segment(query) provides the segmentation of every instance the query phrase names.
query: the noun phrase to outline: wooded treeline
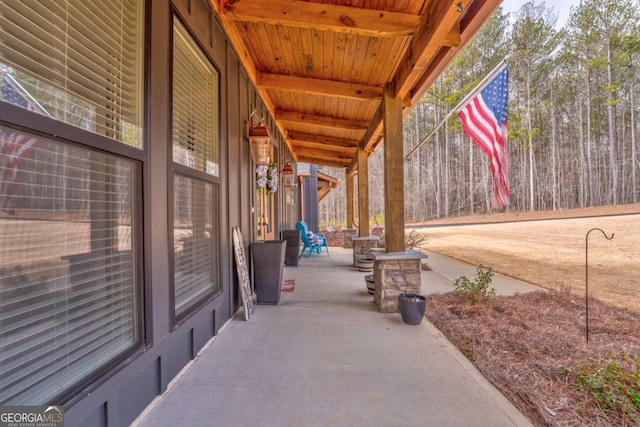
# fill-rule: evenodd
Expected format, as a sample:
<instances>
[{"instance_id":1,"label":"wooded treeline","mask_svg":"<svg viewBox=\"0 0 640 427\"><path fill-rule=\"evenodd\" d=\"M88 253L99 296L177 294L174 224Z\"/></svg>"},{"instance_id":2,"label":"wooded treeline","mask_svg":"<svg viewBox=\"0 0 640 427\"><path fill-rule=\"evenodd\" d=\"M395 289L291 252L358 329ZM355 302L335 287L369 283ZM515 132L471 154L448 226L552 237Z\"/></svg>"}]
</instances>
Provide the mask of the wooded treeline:
<instances>
[{"instance_id":1,"label":"wooded treeline","mask_svg":"<svg viewBox=\"0 0 640 427\"><path fill-rule=\"evenodd\" d=\"M576 7L572 7L569 19L562 27L556 27L557 13L543 2L527 2L511 17L500 7L404 120L405 154L415 148L503 58L507 58L509 69L508 155L511 196L510 211L545 210L631 203L638 201L640 167L636 139L638 114L640 61L640 0L584 0ZM458 114L451 114L446 123L407 160L405 168L406 222L493 211L493 185L487 156L464 134ZM378 151L370 159L370 211L372 218L381 218L384 214L382 153ZM341 185L320 203L321 223L338 228L345 224L345 185ZM344 171L325 168L325 172L339 177L344 184Z\"/></svg>"}]
</instances>

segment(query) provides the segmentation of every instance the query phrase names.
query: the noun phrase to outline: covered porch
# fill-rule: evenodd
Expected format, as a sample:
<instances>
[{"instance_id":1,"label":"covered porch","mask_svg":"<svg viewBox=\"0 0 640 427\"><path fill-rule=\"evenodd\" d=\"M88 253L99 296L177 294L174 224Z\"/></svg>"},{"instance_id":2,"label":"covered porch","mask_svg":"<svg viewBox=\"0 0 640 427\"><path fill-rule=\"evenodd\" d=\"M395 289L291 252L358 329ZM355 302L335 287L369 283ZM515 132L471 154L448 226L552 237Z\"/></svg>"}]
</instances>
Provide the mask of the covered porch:
<instances>
[{"instance_id":1,"label":"covered porch","mask_svg":"<svg viewBox=\"0 0 640 427\"><path fill-rule=\"evenodd\" d=\"M532 424L497 390L427 320L416 326L403 324L400 314L381 314L366 289L362 273L353 268L351 250L331 247L331 257L317 256L301 259L298 267L285 267L285 279L295 279L295 290L284 294L279 306L258 305L250 321L244 321L241 312L237 313L173 382L166 393L155 400L133 425L144 426L267 425L292 426L311 425L460 426L464 425L521 426ZM436 254L429 254L431 271L423 271L423 293L450 291L452 278L473 273L474 267ZM520 292L531 289L529 285L496 274L494 285L502 293Z\"/></svg>"}]
</instances>

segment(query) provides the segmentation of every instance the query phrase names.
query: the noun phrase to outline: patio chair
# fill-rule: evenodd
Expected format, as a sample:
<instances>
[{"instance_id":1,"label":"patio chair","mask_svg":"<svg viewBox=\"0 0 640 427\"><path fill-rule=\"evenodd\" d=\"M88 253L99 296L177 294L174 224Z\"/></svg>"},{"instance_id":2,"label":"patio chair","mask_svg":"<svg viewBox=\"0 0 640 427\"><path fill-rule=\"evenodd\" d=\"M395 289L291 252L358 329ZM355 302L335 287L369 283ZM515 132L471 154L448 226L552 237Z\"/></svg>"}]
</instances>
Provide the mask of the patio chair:
<instances>
[{"instance_id":1,"label":"patio chair","mask_svg":"<svg viewBox=\"0 0 640 427\"><path fill-rule=\"evenodd\" d=\"M304 254L305 250L308 249L308 253L307 257L310 257L313 251L316 251L320 255L322 247L326 248L327 255L329 255L328 247L326 241L326 236L322 233L317 234L309 231L306 223L300 220L296 225L296 229L300 230L301 238L303 242L303 247L300 256Z\"/></svg>"}]
</instances>

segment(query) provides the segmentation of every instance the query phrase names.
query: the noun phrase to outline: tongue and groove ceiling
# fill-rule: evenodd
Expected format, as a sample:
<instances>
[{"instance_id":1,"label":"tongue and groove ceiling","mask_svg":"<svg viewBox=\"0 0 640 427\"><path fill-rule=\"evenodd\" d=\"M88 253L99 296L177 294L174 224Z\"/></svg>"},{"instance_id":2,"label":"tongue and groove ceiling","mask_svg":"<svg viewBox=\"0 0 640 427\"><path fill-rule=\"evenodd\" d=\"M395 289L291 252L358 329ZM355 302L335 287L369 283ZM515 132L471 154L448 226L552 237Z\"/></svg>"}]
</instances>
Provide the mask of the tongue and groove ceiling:
<instances>
[{"instance_id":1,"label":"tongue and groove ceiling","mask_svg":"<svg viewBox=\"0 0 640 427\"><path fill-rule=\"evenodd\" d=\"M316 0L310 1L288 0L210 0L241 60L275 120L294 156L296 161L342 168L354 167L357 147L372 153L382 141L382 95L385 82L394 82L396 98L402 99L405 109L413 106L464 45L478 30L502 0Z\"/></svg>"}]
</instances>

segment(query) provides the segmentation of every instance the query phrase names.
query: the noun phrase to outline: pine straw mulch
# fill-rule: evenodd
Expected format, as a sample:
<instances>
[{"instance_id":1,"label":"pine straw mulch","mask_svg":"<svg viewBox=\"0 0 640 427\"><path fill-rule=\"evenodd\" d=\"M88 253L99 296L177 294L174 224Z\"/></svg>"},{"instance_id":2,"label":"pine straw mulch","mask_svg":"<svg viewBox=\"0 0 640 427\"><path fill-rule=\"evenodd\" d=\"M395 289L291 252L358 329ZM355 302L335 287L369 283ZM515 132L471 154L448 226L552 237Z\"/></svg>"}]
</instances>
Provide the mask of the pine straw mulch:
<instances>
[{"instance_id":1,"label":"pine straw mulch","mask_svg":"<svg viewBox=\"0 0 640 427\"><path fill-rule=\"evenodd\" d=\"M630 408L631 416L600 408L592 393L576 386L576 380L584 367L602 367L608 364L612 355L630 354L632 360L627 369L634 372L634 382L638 377L638 356L640 352L640 314L589 298L589 343L585 338L585 298L562 291L541 291L511 296L495 296L490 302L472 304L452 294L428 295L426 317L499 389L537 426L582 426L639 425L638 409ZM636 384L635 390L640 390L640 384Z\"/></svg>"}]
</instances>

